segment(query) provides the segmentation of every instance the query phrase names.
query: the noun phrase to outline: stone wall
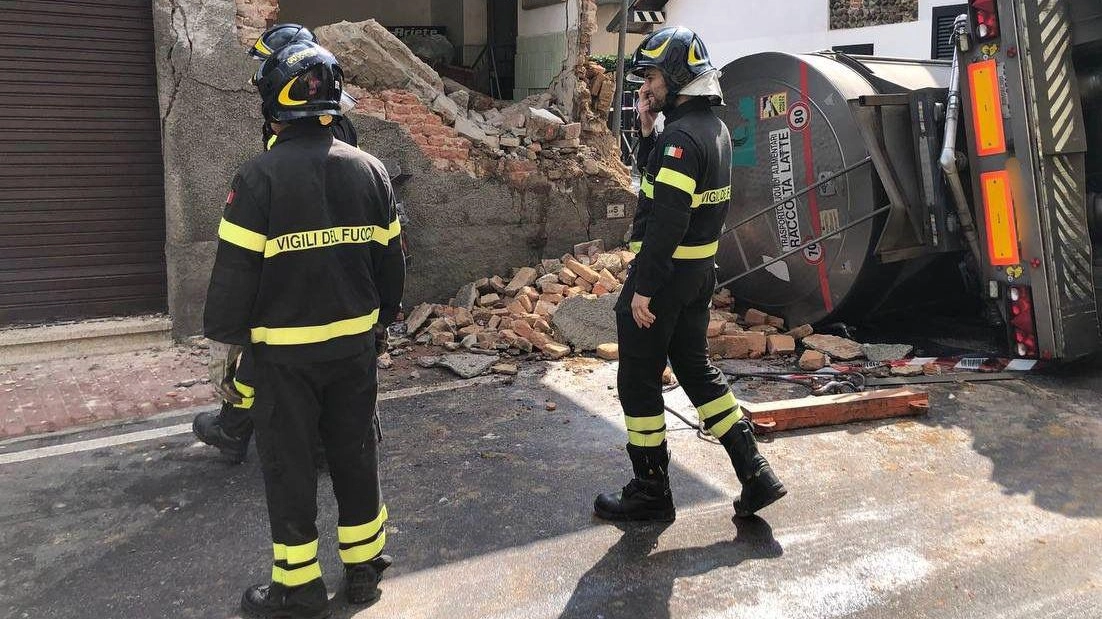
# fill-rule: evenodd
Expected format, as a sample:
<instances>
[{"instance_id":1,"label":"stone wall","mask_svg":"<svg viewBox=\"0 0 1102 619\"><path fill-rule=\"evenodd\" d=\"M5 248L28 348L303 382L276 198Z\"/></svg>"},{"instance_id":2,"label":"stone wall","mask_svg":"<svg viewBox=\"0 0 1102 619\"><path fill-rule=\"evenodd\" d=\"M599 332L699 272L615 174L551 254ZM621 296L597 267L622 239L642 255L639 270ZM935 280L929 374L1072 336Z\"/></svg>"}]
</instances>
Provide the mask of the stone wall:
<instances>
[{"instance_id":1,"label":"stone wall","mask_svg":"<svg viewBox=\"0 0 1102 619\"><path fill-rule=\"evenodd\" d=\"M830 30L844 29L910 22L918 20L918 0L828 0L830 4Z\"/></svg>"}]
</instances>

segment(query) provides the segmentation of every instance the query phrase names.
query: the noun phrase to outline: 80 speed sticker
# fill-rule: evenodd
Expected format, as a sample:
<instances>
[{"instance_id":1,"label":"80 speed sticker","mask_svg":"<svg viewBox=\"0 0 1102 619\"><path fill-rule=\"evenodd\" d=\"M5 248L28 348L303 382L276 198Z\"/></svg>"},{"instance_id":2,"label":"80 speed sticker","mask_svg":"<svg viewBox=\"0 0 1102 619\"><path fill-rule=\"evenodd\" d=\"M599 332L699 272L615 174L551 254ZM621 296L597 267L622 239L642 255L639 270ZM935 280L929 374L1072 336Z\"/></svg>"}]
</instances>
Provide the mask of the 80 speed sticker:
<instances>
[{"instance_id":1,"label":"80 speed sticker","mask_svg":"<svg viewBox=\"0 0 1102 619\"><path fill-rule=\"evenodd\" d=\"M790 104L787 113L787 121L790 128L794 131L802 131L810 125L811 119L811 111L809 105L804 101L800 100Z\"/></svg>"}]
</instances>

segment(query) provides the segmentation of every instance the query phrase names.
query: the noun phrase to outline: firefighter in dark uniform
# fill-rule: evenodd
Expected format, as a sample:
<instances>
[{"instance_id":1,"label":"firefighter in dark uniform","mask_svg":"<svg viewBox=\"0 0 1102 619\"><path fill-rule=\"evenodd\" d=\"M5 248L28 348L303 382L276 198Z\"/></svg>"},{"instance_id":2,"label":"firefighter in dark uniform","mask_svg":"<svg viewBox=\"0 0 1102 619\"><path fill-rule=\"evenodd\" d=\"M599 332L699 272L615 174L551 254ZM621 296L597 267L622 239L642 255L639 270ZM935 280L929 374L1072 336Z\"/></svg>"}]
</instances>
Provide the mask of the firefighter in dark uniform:
<instances>
[{"instance_id":1,"label":"firefighter in dark uniform","mask_svg":"<svg viewBox=\"0 0 1102 619\"><path fill-rule=\"evenodd\" d=\"M236 367L228 368L235 391L223 400L219 413L207 412L199 413L193 421L193 433L204 443L216 447L233 462L239 463L245 461L249 442L253 432L253 425L248 413L253 403L251 377L252 362L249 354L244 354ZM298 24L276 24L265 31L248 51L249 55L262 64L272 53L293 42L316 42L316 37L310 30ZM347 117L341 116L328 125L334 137L353 146L358 146L358 137L355 127ZM272 131L270 122L265 119L262 129L262 142L265 150L271 149L277 137ZM386 350L386 330L381 328L376 330L377 348L380 353ZM356 100L342 90L341 109L345 113L355 105ZM260 67L253 79L254 86L260 77Z\"/></svg>"},{"instance_id":2,"label":"firefighter in dark uniform","mask_svg":"<svg viewBox=\"0 0 1102 619\"><path fill-rule=\"evenodd\" d=\"M273 53L263 64L257 83L264 115L279 138L271 149L244 164L235 178L219 229L219 243L205 309L205 334L210 341L215 386L228 398L237 395L228 374L243 349L251 350L252 416L265 484L274 550L271 583L247 588L240 604L247 615L259 617L319 618L329 616L326 590L317 556L315 443L321 439L337 501L339 554L345 568L345 593L351 603L371 603L379 598L378 581L391 560L383 554L387 511L381 500L374 407L377 387L375 327L392 323L400 308L404 269L394 195L384 166L375 158L334 138L329 126L339 114L343 75L333 55L313 42L294 42Z\"/></svg>"},{"instance_id":3,"label":"firefighter in dark uniform","mask_svg":"<svg viewBox=\"0 0 1102 619\"><path fill-rule=\"evenodd\" d=\"M731 144L728 129L711 108L722 103L718 71L712 66L702 40L689 29L679 27L660 29L643 40L631 59L631 81L642 82L638 107L642 137L639 148L641 187L629 248L637 254L616 306L619 351L618 390L628 432L627 449L635 476L620 492L599 495L595 502L595 515L608 520L675 520L675 509L669 485L665 417L660 378L668 362L693 403L705 428L722 443L742 484L742 494L733 502L736 516L748 516L783 496L786 491L766 460L758 453L749 420L745 418L721 371L709 362L707 343L710 303L716 284L715 253L728 212L731 193ZM665 114L664 133L654 134L654 121L659 110Z\"/></svg>"}]
</instances>

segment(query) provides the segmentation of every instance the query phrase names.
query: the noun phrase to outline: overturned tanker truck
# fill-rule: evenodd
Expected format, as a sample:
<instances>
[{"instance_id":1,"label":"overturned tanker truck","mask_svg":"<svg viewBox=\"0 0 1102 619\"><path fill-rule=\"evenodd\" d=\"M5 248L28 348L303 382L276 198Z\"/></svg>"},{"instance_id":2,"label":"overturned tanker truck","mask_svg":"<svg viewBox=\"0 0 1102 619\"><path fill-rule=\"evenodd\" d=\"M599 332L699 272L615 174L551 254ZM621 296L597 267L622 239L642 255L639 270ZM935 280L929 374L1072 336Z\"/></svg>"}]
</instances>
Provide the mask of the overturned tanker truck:
<instances>
[{"instance_id":1,"label":"overturned tanker truck","mask_svg":"<svg viewBox=\"0 0 1102 619\"><path fill-rule=\"evenodd\" d=\"M1099 315L1102 287L1102 4L1097 0L972 0L952 31L955 53L953 62L854 56L831 52L800 55L761 52L724 66L722 81L727 106L721 113L732 134L732 208L717 257L721 282L741 301L783 317L791 324L860 319L877 308L901 281L937 261L955 261L992 325L1005 333L1006 352L1023 358L1072 359L1102 350Z\"/></svg>"}]
</instances>

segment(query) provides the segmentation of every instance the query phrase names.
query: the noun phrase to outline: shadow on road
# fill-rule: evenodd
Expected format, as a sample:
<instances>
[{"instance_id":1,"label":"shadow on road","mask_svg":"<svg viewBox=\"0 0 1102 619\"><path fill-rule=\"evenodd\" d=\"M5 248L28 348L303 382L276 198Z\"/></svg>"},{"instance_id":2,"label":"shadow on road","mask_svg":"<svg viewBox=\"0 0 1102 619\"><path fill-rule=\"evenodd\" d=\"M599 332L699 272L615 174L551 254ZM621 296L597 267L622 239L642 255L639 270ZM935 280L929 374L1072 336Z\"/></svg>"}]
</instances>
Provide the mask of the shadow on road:
<instances>
[{"instance_id":1,"label":"shadow on road","mask_svg":"<svg viewBox=\"0 0 1102 619\"><path fill-rule=\"evenodd\" d=\"M758 516L747 519L734 519L737 533L734 539L703 546L653 552L668 524L616 525L624 532L621 537L598 562L582 576L559 619L590 619L594 617L645 617L649 619L670 619L669 604L676 579L701 575L717 569L735 567L748 560L782 557L783 549L774 538L770 525Z\"/></svg>"}]
</instances>

